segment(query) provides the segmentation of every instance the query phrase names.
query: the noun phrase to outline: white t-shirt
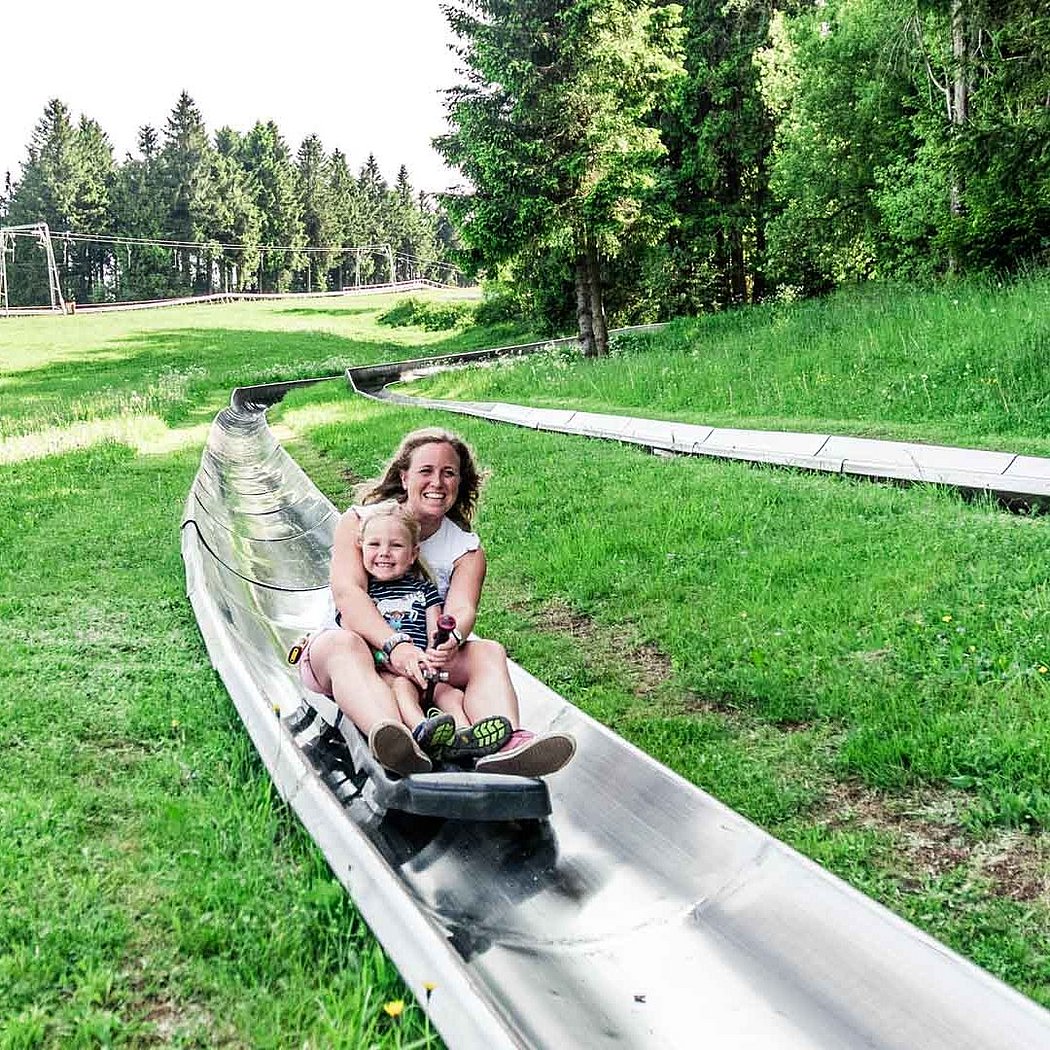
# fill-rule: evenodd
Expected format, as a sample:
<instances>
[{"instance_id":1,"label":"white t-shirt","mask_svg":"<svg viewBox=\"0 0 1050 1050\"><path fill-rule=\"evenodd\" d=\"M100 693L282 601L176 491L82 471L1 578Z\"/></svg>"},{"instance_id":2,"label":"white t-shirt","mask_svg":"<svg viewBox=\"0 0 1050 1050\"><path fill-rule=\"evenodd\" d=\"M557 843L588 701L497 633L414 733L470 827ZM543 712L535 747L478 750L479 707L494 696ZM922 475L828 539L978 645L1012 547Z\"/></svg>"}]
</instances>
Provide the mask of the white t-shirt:
<instances>
[{"instance_id":1,"label":"white t-shirt","mask_svg":"<svg viewBox=\"0 0 1050 1050\"><path fill-rule=\"evenodd\" d=\"M480 540L477 534L464 529L445 516L437 532L420 543L420 554L433 575L440 596L443 603L447 594L456 562L465 554L480 548ZM354 506L350 508L363 521L377 510L395 501L387 501L363 506ZM325 626L336 626L336 611L334 599L330 599L329 613Z\"/></svg>"}]
</instances>

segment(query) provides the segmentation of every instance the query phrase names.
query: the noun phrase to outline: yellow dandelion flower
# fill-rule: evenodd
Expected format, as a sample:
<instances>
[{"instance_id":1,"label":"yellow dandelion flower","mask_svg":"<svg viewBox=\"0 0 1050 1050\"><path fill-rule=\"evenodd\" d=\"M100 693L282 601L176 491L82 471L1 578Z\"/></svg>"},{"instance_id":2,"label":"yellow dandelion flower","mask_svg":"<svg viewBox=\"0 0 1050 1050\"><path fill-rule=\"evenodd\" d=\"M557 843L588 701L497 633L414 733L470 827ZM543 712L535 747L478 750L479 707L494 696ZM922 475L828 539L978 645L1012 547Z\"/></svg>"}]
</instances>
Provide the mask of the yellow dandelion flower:
<instances>
[{"instance_id":1,"label":"yellow dandelion flower","mask_svg":"<svg viewBox=\"0 0 1050 1050\"><path fill-rule=\"evenodd\" d=\"M1048 674L1048 667L1045 665L1040 665L1037 671L1041 674Z\"/></svg>"},{"instance_id":2,"label":"yellow dandelion flower","mask_svg":"<svg viewBox=\"0 0 1050 1050\"><path fill-rule=\"evenodd\" d=\"M941 618L943 623L948 623L952 622L953 618L951 614L946 614Z\"/></svg>"},{"instance_id":3,"label":"yellow dandelion flower","mask_svg":"<svg viewBox=\"0 0 1050 1050\"><path fill-rule=\"evenodd\" d=\"M386 1014L392 1018L397 1018L403 1013L405 1004L403 1000L395 1000L385 1003L383 1008Z\"/></svg>"}]
</instances>

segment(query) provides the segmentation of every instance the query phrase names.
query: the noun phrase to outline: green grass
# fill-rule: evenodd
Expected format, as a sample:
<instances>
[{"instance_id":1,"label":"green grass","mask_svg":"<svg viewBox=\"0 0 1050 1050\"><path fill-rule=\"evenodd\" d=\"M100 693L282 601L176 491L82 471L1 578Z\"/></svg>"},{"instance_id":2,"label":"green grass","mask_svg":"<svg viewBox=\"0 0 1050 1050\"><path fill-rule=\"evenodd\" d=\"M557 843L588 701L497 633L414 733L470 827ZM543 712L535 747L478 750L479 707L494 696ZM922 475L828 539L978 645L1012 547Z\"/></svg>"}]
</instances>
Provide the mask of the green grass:
<instances>
[{"instance_id":1,"label":"green grass","mask_svg":"<svg viewBox=\"0 0 1050 1050\"><path fill-rule=\"evenodd\" d=\"M960 284L926 292L883 286L846 290L823 300L776 304L674 322L664 333L615 337L610 359L584 361L568 350L429 379L424 388L431 395L500 400L546 406L570 403L586 408L720 425L865 435L1050 454L1050 272L1002 287L986 284Z\"/></svg>"},{"instance_id":2,"label":"green grass","mask_svg":"<svg viewBox=\"0 0 1050 1050\"><path fill-rule=\"evenodd\" d=\"M7 649L0 682L0 1047L179 1046L338 1047L427 1045L426 1020L305 833L276 795L205 653L185 592L178 537L182 508L199 460L208 420L237 383L340 371L350 362L418 352L422 342L442 351L485 344L508 333L471 331L455 338L392 336L375 323L392 298L311 307L274 303L102 316L0 320L0 501L0 612ZM402 998L410 1004L398 1020L387 1017L382 1005Z\"/></svg>"},{"instance_id":3,"label":"green grass","mask_svg":"<svg viewBox=\"0 0 1050 1050\"><path fill-rule=\"evenodd\" d=\"M0 607L8 648L0 685L0 1046L425 1046L424 1019L306 835L275 795L204 652L184 591L177 527L210 419L235 385L341 371L345 365L513 341L510 329L434 333L377 324L392 298L308 306L266 303L103 316L0 321ZM650 458L637 449L454 418L492 472L479 522L492 563L480 628L506 642L515 658L570 699L698 784L1036 999L1050 1004L1048 801L1050 617L1045 568L1049 519L1016 517L931 487L900 488L728 463ZM406 428L435 421L421 412L347 400L339 387L300 390L273 414L306 470L340 504L348 497L343 470L374 473ZM655 346L581 369L588 374L638 373L660 357ZM515 379L511 366L440 381L473 385ZM839 417L865 420L864 383ZM554 354L540 362L557 378L573 366ZM409 1001L400 1021L385 1016L383 1002ZM838 351L847 359L858 340L842 332ZM949 425L933 417L913 425L924 433Z\"/></svg>"}]
</instances>

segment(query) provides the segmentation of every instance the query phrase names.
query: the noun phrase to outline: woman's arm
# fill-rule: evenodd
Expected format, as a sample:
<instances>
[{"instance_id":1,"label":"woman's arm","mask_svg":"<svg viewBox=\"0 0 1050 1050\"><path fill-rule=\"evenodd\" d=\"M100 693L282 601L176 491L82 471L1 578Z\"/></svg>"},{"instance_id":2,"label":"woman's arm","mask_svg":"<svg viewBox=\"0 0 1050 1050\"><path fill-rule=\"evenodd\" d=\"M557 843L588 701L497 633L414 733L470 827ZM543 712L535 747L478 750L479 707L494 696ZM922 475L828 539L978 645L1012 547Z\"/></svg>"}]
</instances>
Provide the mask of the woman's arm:
<instances>
[{"instance_id":1,"label":"woman's arm","mask_svg":"<svg viewBox=\"0 0 1050 1050\"><path fill-rule=\"evenodd\" d=\"M480 597L487 569L487 563L483 548L480 548L462 555L455 563L449 588L444 605L445 614L453 616L457 624L457 631L464 639L470 634L475 624Z\"/></svg>"},{"instance_id":2,"label":"woman's arm","mask_svg":"<svg viewBox=\"0 0 1050 1050\"><path fill-rule=\"evenodd\" d=\"M426 629L428 644L428 648L438 630L438 620L442 612L442 605L432 605L426 611Z\"/></svg>"}]
</instances>

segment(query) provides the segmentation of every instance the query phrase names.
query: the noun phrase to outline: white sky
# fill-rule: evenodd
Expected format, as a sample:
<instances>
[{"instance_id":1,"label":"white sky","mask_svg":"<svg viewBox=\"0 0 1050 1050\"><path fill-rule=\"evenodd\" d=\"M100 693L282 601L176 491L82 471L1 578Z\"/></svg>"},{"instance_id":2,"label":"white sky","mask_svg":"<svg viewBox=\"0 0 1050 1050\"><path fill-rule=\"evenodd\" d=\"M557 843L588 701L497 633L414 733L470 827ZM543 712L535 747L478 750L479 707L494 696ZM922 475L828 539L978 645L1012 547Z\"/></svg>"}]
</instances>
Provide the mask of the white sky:
<instances>
[{"instance_id":1,"label":"white sky","mask_svg":"<svg viewBox=\"0 0 1050 1050\"><path fill-rule=\"evenodd\" d=\"M355 172L372 151L389 182L404 162L415 190L437 191L460 181L430 146L430 139L446 130L441 90L457 83L457 60L447 47L453 38L436 0L218 0L35 0L3 0L0 26L0 181L7 170L18 180L31 134L49 100L58 96L69 108L75 122L82 114L97 120L109 137L119 162L136 149L137 128L147 123L162 129L182 90L190 92L211 134L226 124L244 133L258 120L275 120L294 155L304 137L316 132L328 152L341 148Z\"/></svg>"}]
</instances>

